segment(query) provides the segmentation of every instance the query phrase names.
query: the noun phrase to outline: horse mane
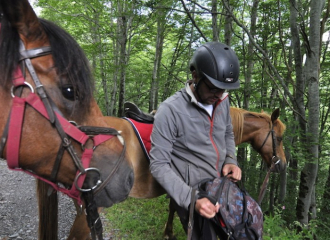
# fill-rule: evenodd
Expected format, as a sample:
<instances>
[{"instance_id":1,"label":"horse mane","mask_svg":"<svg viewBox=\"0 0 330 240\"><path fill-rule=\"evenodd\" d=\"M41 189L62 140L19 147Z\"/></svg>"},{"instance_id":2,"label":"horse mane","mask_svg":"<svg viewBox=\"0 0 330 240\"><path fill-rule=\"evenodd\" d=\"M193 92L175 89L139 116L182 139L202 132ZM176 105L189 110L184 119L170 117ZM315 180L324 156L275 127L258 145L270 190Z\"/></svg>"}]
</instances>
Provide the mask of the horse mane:
<instances>
[{"instance_id":1,"label":"horse mane","mask_svg":"<svg viewBox=\"0 0 330 240\"><path fill-rule=\"evenodd\" d=\"M77 100L79 100L79 105L88 106L93 95L94 85L93 79L89 63L82 49L70 34L55 24L49 21L43 19L39 19L41 25L49 39L52 50L52 54L57 74L61 85L63 80L65 80L71 84L77 94ZM20 37L16 30L11 27L5 16L2 17L0 28L0 82L1 86L10 86L9 83L12 79L12 75L18 64L19 60L19 45ZM85 106L80 109L87 109Z\"/></svg>"},{"instance_id":2,"label":"horse mane","mask_svg":"<svg viewBox=\"0 0 330 240\"><path fill-rule=\"evenodd\" d=\"M271 116L266 112L260 112L262 113L248 111L244 109L232 107L231 106L230 111L233 125L233 129L235 137L235 142L241 142L242 140L244 124L244 118L247 117L263 118L264 119L271 125ZM279 132L280 135L282 136L286 128L285 124L280 121L282 120L278 119L273 123L277 125Z\"/></svg>"}]
</instances>

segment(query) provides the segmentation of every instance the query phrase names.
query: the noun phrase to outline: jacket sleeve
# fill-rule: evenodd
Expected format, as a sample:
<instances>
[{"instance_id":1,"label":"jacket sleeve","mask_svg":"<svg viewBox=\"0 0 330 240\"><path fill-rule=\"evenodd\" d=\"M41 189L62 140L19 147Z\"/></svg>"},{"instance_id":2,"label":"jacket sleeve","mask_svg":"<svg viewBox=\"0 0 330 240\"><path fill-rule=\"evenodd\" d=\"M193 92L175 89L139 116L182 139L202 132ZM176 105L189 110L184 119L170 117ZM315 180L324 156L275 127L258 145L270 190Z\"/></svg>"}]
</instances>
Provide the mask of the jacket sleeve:
<instances>
[{"instance_id":1,"label":"jacket sleeve","mask_svg":"<svg viewBox=\"0 0 330 240\"><path fill-rule=\"evenodd\" d=\"M226 131L225 135L226 145L226 156L224 164L233 164L238 165L236 155L236 148L234 135L231 117L230 114L230 106L228 98L226 100L226 108L228 111L226 122Z\"/></svg>"},{"instance_id":2,"label":"jacket sleeve","mask_svg":"<svg viewBox=\"0 0 330 240\"><path fill-rule=\"evenodd\" d=\"M150 170L153 176L172 198L176 201L178 205L187 209L190 203L191 187L186 184L171 168L171 155L173 148L173 143L175 142L177 133L177 125L175 121L175 115L170 108L164 102L157 111L157 115L156 113L151 137L151 141L152 145L150 153Z\"/></svg>"}]
</instances>

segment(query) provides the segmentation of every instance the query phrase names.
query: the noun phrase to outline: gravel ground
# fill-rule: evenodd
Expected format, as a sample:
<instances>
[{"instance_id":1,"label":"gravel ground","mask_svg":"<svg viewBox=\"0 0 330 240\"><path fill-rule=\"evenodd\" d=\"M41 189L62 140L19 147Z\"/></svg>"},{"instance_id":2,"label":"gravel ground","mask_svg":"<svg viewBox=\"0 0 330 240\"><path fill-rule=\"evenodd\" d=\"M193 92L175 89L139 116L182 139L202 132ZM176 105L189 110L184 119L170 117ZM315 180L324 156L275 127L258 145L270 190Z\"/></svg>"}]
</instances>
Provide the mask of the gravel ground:
<instances>
[{"instance_id":1,"label":"gravel ground","mask_svg":"<svg viewBox=\"0 0 330 240\"><path fill-rule=\"evenodd\" d=\"M0 240L26 240L37 239L38 233L38 209L36 195L36 180L31 176L22 172L14 171L8 169L6 161L0 158ZM74 205L71 199L65 195L59 193L59 234L58 239L63 240L67 238L76 213ZM105 229L104 234L104 239L111 239L110 233L107 233L107 225L110 225L101 213L103 225Z\"/></svg>"}]
</instances>

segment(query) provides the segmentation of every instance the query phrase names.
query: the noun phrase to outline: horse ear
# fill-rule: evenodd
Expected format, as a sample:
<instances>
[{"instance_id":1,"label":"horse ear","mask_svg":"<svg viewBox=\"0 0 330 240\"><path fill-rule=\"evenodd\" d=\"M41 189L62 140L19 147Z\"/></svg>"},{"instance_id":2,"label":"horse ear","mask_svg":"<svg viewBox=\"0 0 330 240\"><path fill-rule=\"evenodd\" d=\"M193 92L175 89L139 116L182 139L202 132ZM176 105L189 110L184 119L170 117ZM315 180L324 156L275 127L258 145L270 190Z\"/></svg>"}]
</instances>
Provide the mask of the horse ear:
<instances>
[{"instance_id":1,"label":"horse ear","mask_svg":"<svg viewBox=\"0 0 330 240\"><path fill-rule=\"evenodd\" d=\"M278 108L274 110L271 116L271 118L272 122L273 122L278 119L280 112L279 108Z\"/></svg>"},{"instance_id":2,"label":"horse ear","mask_svg":"<svg viewBox=\"0 0 330 240\"><path fill-rule=\"evenodd\" d=\"M38 19L35 13L28 0L2 0L0 1L2 12L3 10L4 15L8 20L13 27L17 30L22 40L29 40L28 37L33 37L37 35L36 33L40 33L42 30ZM33 39L29 39L32 41Z\"/></svg>"}]
</instances>

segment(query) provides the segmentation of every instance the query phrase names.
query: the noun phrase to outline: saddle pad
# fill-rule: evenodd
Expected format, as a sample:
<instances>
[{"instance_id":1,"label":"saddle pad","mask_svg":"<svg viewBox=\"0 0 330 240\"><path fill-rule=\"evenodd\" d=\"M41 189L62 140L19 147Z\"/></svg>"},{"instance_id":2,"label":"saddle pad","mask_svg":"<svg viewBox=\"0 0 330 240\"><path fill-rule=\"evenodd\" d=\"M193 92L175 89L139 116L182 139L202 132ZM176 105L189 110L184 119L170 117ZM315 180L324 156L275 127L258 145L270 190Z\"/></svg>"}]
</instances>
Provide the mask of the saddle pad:
<instances>
[{"instance_id":1,"label":"saddle pad","mask_svg":"<svg viewBox=\"0 0 330 240\"><path fill-rule=\"evenodd\" d=\"M134 120L130 118L123 117L123 119L127 120L132 126L140 142L142 148L148 160L150 160L149 154L151 147L151 140L150 138L153 126L153 124L149 123L142 123Z\"/></svg>"}]
</instances>

